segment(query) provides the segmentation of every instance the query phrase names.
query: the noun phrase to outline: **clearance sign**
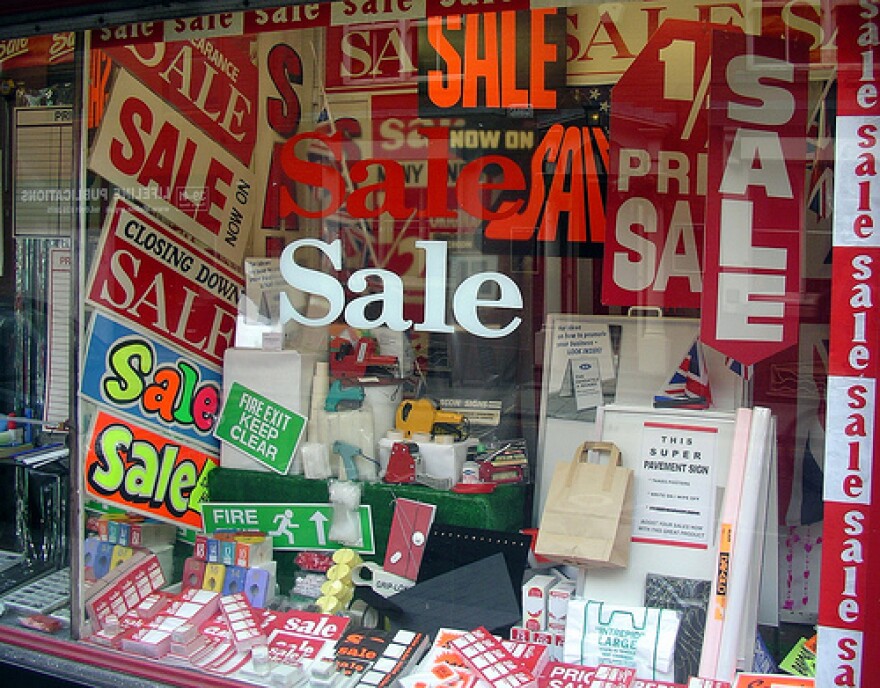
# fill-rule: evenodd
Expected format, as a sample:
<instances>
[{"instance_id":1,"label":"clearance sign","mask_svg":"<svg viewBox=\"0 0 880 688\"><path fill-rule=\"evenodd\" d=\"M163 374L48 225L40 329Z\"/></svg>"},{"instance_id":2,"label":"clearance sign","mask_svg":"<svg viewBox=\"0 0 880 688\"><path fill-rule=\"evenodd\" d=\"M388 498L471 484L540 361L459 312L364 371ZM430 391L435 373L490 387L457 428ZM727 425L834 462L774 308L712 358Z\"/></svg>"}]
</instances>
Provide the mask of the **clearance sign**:
<instances>
[{"instance_id":1,"label":"clearance sign","mask_svg":"<svg viewBox=\"0 0 880 688\"><path fill-rule=\"evenodd\" d=\"M154 518L192 529L200 529L202 525L200 505L206 496L206 477L219 463L217 458L101 410L96 417L91 429L85 460L84 472L87 493L100 501Z\"/></svg>"},{"instance_id":2,"label":"clearance sign","mask_svg":"<svg viewBox=\"0 0 880 688\"><path fill-rule=\"evenodd\" d=\"M876 601L880 598L880 575L877 563L877 505L880 500L880 488L872 475L876 461L877 381L880 370L880 323L876 303L880 287L878 272L880 262L880 180L877 168L880 140L880 5L871 0L836 7L838 57L841 64L851 67L839 71L833 240L833 276L829 362L824 480L824 520L816 686L874 686L877 680L870 678L880 646Z\"/></svg>"}]
</instances>

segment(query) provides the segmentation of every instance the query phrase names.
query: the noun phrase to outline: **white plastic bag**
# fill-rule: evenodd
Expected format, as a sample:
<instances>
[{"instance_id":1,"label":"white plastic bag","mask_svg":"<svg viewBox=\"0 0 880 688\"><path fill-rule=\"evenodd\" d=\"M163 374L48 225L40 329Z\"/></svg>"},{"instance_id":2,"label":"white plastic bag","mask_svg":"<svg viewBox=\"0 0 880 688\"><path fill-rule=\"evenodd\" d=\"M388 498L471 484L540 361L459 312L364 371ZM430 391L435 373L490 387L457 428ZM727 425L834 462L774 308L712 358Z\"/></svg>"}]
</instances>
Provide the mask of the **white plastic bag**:
<instances>
[{"instance_id":1,"label":"white plastic bag","mask_svg":"<svg viewBox=\"0 0 880 688\"><path fill-rule=\"evenodd\" d=\"M635 668L639 679L674 681L674 652L679 623L679 615L676 610L647 607L630 607L581 598L572 598L569 603L564 646L564 662L592 666L604 664Z\"/></svg>"}]
</instances>

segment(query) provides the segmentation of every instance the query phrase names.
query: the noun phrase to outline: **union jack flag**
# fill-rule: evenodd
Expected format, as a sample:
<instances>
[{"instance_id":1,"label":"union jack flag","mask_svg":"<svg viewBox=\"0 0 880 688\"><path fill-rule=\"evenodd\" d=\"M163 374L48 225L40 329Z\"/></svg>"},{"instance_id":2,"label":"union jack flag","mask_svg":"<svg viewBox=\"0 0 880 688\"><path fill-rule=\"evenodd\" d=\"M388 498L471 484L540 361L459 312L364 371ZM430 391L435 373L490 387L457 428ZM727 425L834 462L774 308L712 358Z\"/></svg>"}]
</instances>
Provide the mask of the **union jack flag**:
<instances>
[{"instance_id":1,"label":"union jack flag","mask_svg":"<svg viewBox=\"0 0 880 688\"><path fill-rule=\"evenodd\" d=\"M809 186L807 204L818 220L822 220L830 216L833 209L833 185L835 122L836 110L836 83L832 78L823 85L816 104L810 114L807 133Z\"/></svg>"},{"instance_id":2,"label":"union jack flag","mask_svg":"<svg viewBox=\"0 0 880 688\"><path fill-rule=\"evenodd\" d=\"M700 409L708 408L712 402L712 397L708 370L701 342L697 337L693 342L679 365L667 382L660 394L654 396L654 406L658 408L670 407Z\"/></svg>"}]
</instances>

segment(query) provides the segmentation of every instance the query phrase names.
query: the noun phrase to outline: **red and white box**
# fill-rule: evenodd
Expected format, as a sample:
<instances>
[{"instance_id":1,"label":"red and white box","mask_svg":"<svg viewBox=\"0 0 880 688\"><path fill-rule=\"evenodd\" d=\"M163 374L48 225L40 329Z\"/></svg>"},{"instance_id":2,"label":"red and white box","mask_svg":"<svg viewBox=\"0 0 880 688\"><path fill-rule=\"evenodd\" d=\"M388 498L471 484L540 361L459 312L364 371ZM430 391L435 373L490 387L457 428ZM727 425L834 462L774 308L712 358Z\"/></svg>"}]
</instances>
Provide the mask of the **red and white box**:
<instances>
[{"instance_id":1,"label":"red and white box","mask_svg":"<svg viewBox=\"0 0 880 688\"><path fill-rule=\"evenodd\" d=\"M562 580L553 585L548 594L547 607L547 630L559 632L564 632L566 623L569 602L574 595L576 587L572 581Z\"/></svg>"},{"instance_id":2,"label":"red and white box","mask_svg":"<svg viewBox=\"0 0 880 688\"><path fill-rule=\"evenodd\" d=\"M636 678L636 669L629 667L623 667L604 664L600 664L597 668L591 681L588 688L631 688Z\"/></svg>"},{"instance_id":3,"label":"red and white box","mask_svg":"<svg viewBox=\"0 0 880 688\"><path fill-rule=\"evenodd\" d=\"M267 645L266 635L262 632L260 623L243 593L238 593L233 595L228 595L221 598L220 607L223 615L230 628L233 643L238 651L246 651L257 645Z\"/></svg>"},{"instance_id":4,"label":"red and white box","mask_svg":"<svg viewBox=\"0 0 880 688\"><path fill-rule=\"evenodd\" d=\"M501 644L503 643L484 628L480 627L451 641L450 647L460 655L466 665L493 688L537 688L537 680L533 674L525 670L522 664Z\"/></svg>"},{"instance_id":5,"label":"red and white box","mask_svg":"<svg viewBox=\"0 0 880 688\"><path fill-rule=\"evenodd\" d=\"M523 609L523 627L531 631L542 631L547 629L548 613L548 603L549 591L558 581L557 577L541 574L536 574L523 585L522 595Z\"/></svg>"}]
</instances>

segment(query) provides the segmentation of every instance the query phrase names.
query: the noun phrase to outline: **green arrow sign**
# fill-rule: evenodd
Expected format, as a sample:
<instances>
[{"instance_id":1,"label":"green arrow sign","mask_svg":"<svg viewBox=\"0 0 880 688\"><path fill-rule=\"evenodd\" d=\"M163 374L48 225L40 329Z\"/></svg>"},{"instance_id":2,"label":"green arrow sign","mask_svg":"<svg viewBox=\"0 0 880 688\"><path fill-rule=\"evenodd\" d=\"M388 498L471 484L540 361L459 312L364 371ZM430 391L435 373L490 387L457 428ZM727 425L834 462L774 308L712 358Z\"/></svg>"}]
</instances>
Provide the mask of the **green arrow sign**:
<instances>
[{"instance_id":1,"label":"green arrow sign","mask_svg":"<svg viewBox=\"0 0 880 688\"><path fill-rule=\"evenodd\" d=\"M333 506L325 503L288 504L266 503L251 504L233 503L202 503L203 529L209 534L221 529L231 528L262 531L273 537L273 548L279 550L320 550L329 551L350 546L329 540ZM358 510L362 545L350 548L366 554L374 554L375 548L370 505L361 505Z\"/></svg>"},{"instance_id":2,"label":"green arrow sign","mask_svg":"<svg viewBox=\"0 0 880 688\"><path fill-rule=\"evenodd\" d=\"M245 453L258 462L281 474L286 474L294 457L294 453L302 435L306 421L305 417L276 403L234 381L227 396L214 435Z\"/></svg>"}]
</instances>

